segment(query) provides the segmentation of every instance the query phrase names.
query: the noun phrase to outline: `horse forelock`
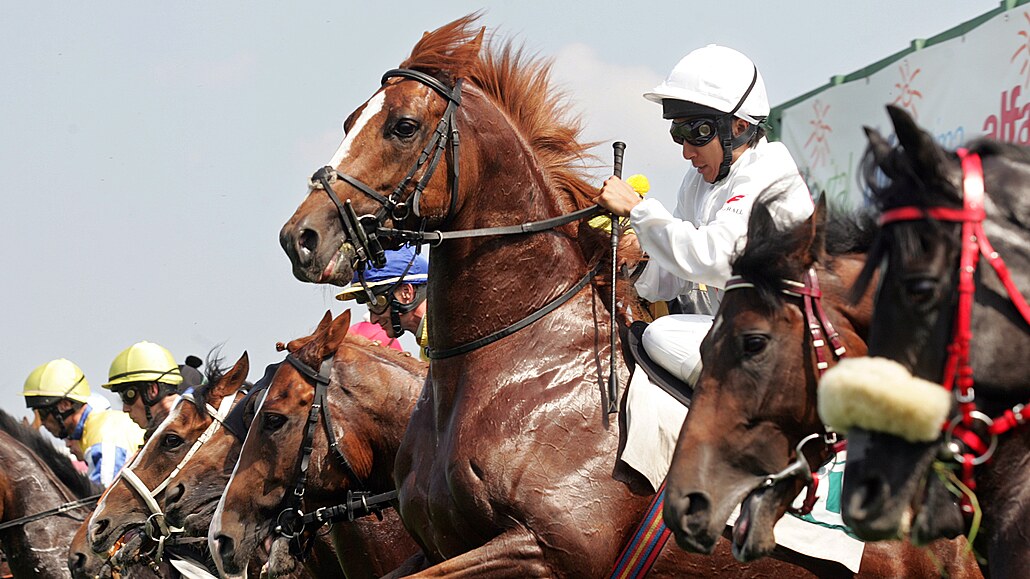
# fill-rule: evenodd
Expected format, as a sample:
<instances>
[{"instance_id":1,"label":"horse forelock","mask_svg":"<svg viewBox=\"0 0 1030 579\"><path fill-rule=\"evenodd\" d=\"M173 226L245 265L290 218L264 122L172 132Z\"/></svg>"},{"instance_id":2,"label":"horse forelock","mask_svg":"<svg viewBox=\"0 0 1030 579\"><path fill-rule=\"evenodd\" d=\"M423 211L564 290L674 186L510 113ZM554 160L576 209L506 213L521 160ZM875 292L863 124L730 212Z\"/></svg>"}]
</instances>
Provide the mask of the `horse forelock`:
<instances>
[{"instance_id":1,"label":"horse forelock","mask_svg":"<svg viewBox=\"0 0 1030 579\"><path fill-rule=\"evenodd\" d=\"M56 448L43 434L24 425L19 421L0 408L0 429L25 446L40 458L51 470L58 479L78 498L84 498L93 495L102 490L87 477L76 470L69 457Z\"/></svg>"}]
</instances>

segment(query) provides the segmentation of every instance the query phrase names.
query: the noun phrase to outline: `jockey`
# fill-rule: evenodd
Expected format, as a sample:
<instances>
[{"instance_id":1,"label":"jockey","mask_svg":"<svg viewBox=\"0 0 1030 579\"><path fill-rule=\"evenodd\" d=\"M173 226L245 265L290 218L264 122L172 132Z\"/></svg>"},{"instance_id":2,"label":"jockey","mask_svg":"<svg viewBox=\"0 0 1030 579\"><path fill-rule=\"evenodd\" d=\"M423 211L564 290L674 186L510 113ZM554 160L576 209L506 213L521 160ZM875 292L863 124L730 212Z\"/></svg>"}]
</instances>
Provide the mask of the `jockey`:
<instances>
[{"instance_id":1,"label":"jockey","mask_svg":"<svg viewBox=\"0 0 1030 579\"><path fill-rule=\"evenodd\" d=\"M193 356L187 357L187 365L179 366L169 351L161 346L151 342L141 341L121 351L112 362L109 371L109 381L102 386L119 395L124 409L136 424L146 429L148 437L169 414L181 390L202 383L203 377L197 369L200 365L200 360ZM184 382L184 376L190 379Z\"/></svg>"},{"instance_id":2,"label":"jockey","mask_svg":"<svg viewBox=\"0 0 1030 579\"><path fill-rule=\"evenodd\" d=\"M65 359L57 359L40 366L33 370L24 383L23 392L27 406L37 412L44 427L56 437L72 441L73 452L87 463L87 476L95 483L106 486L111 483L128 458L132 456L143 443L143 432L124 412L107 408L96 408L90 402L91 392L82 370L75 364Z\"/></svg>"},{"instance_id":3,"label":"jockey","mask_svg":"<svg viewBox=\"0 0 1030 579\"><path fill-rule=\"evenodd\" d=\"M643 334L644 349L655 362L691 385L700 374L700 343L708 331L730 273L730 257L744 243L751 206L762 191L772 187L784 193L772 213L788 224L806 219L814 209L811 195L785 145L767 142L762 124L770 111L765 85L756 65L745 55L726 47L711 45L692 51L677 64L664 82L643 97L662 105L664 119L671 120L671 137L682 149L682 156L694 166L682 180L675 211L671 213L655 198L642 199L627 183L616 177L607 178L595 202L617 215L629 218L639 244L650 258L635 287L642 298L652 302L678 299L686 303L712 303L710 310L659 317Z\"/></svg>"},{"instance_id":4,"label":"jockey","mask_svg":"<svg viewBox=\"0 0 1030 579\"><path fill-rule=\"evenodd\" d=\"M364 271L364 287L356 273L353 281L335 297L343 302L352 299L368 307L371 322L379 324L390 338L398 338L406 331L412 332L418 342L420 358L427 361L428 335L426 324L426 307L428 272L428 260L408 245L400 249L386 251L387 262L382 269L368 269ZM372 294L375 303L369 303L368 291Z\"/></svg>"}]
</instances>

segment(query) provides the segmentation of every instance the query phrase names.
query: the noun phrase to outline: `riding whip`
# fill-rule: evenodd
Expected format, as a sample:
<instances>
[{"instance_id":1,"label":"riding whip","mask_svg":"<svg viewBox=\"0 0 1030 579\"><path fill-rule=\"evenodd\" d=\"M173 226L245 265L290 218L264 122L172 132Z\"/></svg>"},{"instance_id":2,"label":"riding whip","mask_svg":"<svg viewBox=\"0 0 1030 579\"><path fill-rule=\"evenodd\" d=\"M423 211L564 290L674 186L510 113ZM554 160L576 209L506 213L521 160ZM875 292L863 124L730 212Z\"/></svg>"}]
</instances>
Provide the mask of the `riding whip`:
<instances>
[{"instance_id":1,"label":"riding whip","mask_svg":"<svg viewBox=\"0 0 1030 579\"><path fill-rule=\"evenodd\" d=\"M609 414L617 412L616 343L617 330L616 323L616 286L618 261L617 256L620 233L620 227L619 218L613 213L611 217L611 295L610 318L610 369L608 385L608 410ZM623 158L626 144L617 140L613 145L614 160L613 165L613 175L621 179L622 175Z\"/></svg>"}]
</instances>

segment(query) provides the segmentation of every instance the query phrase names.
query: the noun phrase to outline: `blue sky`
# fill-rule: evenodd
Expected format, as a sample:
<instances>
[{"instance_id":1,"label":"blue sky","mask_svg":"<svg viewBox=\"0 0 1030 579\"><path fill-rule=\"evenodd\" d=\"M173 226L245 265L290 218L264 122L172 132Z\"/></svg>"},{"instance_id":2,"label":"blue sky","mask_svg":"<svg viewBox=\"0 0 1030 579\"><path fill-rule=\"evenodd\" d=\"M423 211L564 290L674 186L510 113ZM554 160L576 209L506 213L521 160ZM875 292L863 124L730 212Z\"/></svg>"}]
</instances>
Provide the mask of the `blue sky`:
<instances>
[{"instance_id":1,"label":"blue sky","mask_svg":"<svg viewBox=\"0 0 1030 579\"><path fill-rule=\"evenodd\" d=\"M729 45L751 56L762 72L775 105L907 47L911 39L931 36L998 6L985 0L727 2L473 2L447 0L431 3L271 2L20 2L0 5L0 171L3 205L0 215L3 317L0 350L0 407L17 416L27 415L19 391L33 367L61 356L79 363L96 391L105 380L110 361L123 348L144 338L167 346L179 360L221 344L228 364L249 350L253 378L280 356L273 344L308 334L326 310L344 311L331 289L296 282L277 239L279 229L306 193L306 178L331 157L341 137L340 123L376 89L382 72L399 64L423 32L481 8L483 24L523 43L530 52L555 60L554 78L584 121L586 139L604 141L597 154L608 160L611 140L627 141L626 174L642 172L651 179L653 194L670 204L684 169L656 106L641 98L686 52L709 43Z\"/></svg>"}]
</instances>

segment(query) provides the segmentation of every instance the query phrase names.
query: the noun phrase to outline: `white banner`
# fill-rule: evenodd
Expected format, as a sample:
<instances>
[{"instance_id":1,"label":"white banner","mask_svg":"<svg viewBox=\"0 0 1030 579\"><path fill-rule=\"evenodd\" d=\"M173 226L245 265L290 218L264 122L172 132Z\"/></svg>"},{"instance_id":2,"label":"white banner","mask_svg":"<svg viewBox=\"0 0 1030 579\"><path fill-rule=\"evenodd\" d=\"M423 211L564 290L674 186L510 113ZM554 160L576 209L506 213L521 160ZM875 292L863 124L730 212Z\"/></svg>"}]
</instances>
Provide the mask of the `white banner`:
<instances>
[{"instance_id":1,"label":"white banner","mask_svg":"<svg viewBox=\"0 0 1030 579\"><path fill-rule=\"evenodd\" d=\"M867 143L862 126L875 128L893 143L895 139L884 105L893 104L906 109L921 127L933 134L942 146L952 150L976 138L985 136L1026 145L1030 143L1030 7L1020 6L998 15L961 35L912 52L868 76L828 88L804 100L783 109L779 139L788 147L814 193L825 192L832 207L859 206L863 201L858 168Z\"/></svg>"}]
</instances>

